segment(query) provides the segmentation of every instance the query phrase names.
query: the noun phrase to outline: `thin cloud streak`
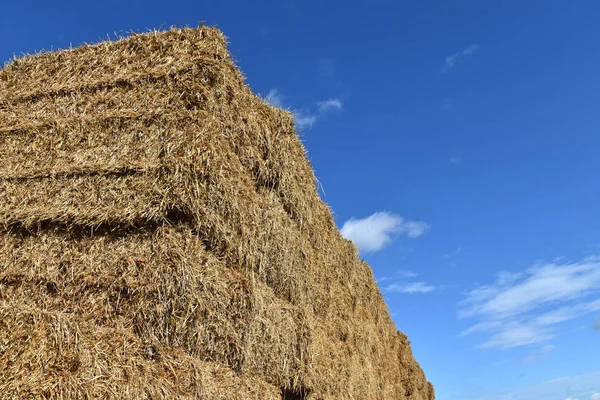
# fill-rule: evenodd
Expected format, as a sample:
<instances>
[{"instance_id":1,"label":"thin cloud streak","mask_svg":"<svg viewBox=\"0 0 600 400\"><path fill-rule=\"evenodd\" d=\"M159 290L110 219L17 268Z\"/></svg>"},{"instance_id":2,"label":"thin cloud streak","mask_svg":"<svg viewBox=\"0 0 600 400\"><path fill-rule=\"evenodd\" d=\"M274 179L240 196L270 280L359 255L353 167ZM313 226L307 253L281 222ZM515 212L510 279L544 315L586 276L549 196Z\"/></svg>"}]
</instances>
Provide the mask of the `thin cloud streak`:
<instances>
[{"instance_id":1,"label":"thin cloud streak","mask_svg":"<svg viewBox=\"0 0 600 400\"><path fill-rule=\"evenodd\" d=\"M538 350L528 355L520 361L524 364L528 364L536 362L546 358L547 357L556 349L556 346L552 345L545 345Z\"/></svg>"},{"instance_id":2,"label":"thin cloud streak","mask_svg":"<svg viewBox=\"0 0 600 400\"><path fill-rule=\"evenodd\" d=\"M295 121L297 126L301 128L312 128L315 123L316 123L317 119L318 118L314 115L306 114L307 115L299 114L296 117Z\"/></svg>"},{"instance_id":3,"label":"thin cloud streak","mask_svg":"<svg viewBox=\"0 0 600 400\"><path fill-rule=\"evenodd\" d=\"M527 278L513 285L505 283L507 278L503 275L499 277L494 285L487 286L480 286L469 293L467 298L464 302L465 307L460 313L461 318L467 317L492 314L500 316L508 316L521 314L536 308L546 303L562 301L578 298L600 289L600 258L592 257L586 259L579 263L567 264L559 264L551 263L535 267L526 271Z\"/></svg>"},{"instance_id":4,"label":"thin cloud streak","mask_svg":"<svg viewBox=\"0 0 600 400\"><path fill-rule=\"evenodd\" d=\"M411 282L409 283L394 283L387 286L384 288L384 292L409 294L422 293L428 293L436 289L435 286L429 285L422 282Z\"/></svg>"},{"instance_id":5,"label":"thin cloud streak","mask_svg":"<svg viewBox=\"0 0 600 400\"><path fill-rule=\"evenodd\" d=\"M274 106L279 108L283 108L283 97L280 92L276 89L272 88L267 95L265 100L270 104Z\"/></svg>"},{"instance_id":6,"label":"thin cloud streak","mask_svg":"<svg viewBox=\"0 0 600 400\"><path fill-rule=\"evenodd\" d=\"M499 394L483 395L475 397L464 398L463 400L529 400L533 399L554 400L576 399L583 400L600 400L600 396L598 396L598 382L600 382L600 370L576 376L566 377L555 379L537 384L532 386L521 388L511 392Z\"/></svg>"},{"instance_id":7,"label":"thin cloud streak","mask_svg":"<svg viewBox=\"0 0 600 400\"><path fill-rule=\"evenodd\" d=\"M463 248L460 246L453 251L444 255L444 258L448 259L453 258L457 256L462 253Z\"/></svg>"},{"instance_id":8,"label":"thin cloud streak","mask_svg":"<svg viewBox=\"0 0 600 400\"><path fill-rule=\"evenodd\" d=\"M445 64L441 72L445 72L456 66L463 64L466 58L478 52L481 47L477 44L472 44L463 50L446 57L445 60Z\"/></svg>"},{"instance_id":9,"label":"thin cloud streak","mask_svg":"<svg viewBox=\"0 0 600 400\"><path fill-rule=\"evenodd\" d=\"M339 111L343 110L343 102L337 98L331 98L324 100L315 102L313 106L296 112L295 121L297 127L305 129L313 127L319 119L334 111ZM264 99L266 102L275 107L281 108L285 108L285 97L278 89L272 88L268 93Z\"/></svg>"},{"instance_id":10,"label":"thin cloud streak","mask_svg":"<svg viewBox=\"0 0 600 400\"><path fill-rule=\"evenodd\" d=\"M305 128L312 128L317 121L325 117L325 116L333 111L339 111L343 110L343 104L341 100L337 98L331 98L326 100L321 101L317 101L315 104L317 109L316 112L305 111L304 113L300 113L296 115L296 123L298 127Z\"/></svg>"},{"instance_id":11,"label":"thin cloud streak","mask_svg":"<svg viewBox=\"0 0 600 400\"><path fill-rule=\"evenodd\" d=\"M319 112L322 114L335 110L342 110L343 106L343 104L339 99L335 98L331 98L329 99L324 101L320 101L317 103Z\"/></svg>"},{"instance_id":12,"label":"thin cloud streak","mask_svg":"<svg viewBox=\"0 0 600 400\"><path fill-rule=\"evenodd\" d=\"M398 270L396 273L396 275L400 278L409 278L416 277L417 275L415 272L407 270Z\"/></svg>"},{"instance_id":13,"label":"thin cloud streak","mask_svg":"<svg viewBox=\"0 0 600 400\"><path fill-rule=\"evenodd\" d=\"M489 336L480 347L509 348L523 346L550 340L559 333L559 324L600 310L600 257L591 257L578 262L556 262L539 264L525 271L517 273L503 272L498 274L493 284L480 286L466 294L466 299L460 303L459 319L475 318L479 322L462 332L460 336L483 333Z\"/></svg>"}]
</instances>

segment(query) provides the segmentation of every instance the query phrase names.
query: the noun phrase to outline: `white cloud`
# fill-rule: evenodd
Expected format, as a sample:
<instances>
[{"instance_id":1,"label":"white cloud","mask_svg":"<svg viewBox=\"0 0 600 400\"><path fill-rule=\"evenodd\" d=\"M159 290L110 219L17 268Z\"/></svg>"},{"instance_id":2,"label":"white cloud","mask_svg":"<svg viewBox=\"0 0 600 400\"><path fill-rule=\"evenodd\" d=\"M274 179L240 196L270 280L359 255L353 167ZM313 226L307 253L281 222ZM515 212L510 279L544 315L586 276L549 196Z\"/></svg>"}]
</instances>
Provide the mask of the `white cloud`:
<instances>
[{"instance_id":1,"label":"white cloud","mask_svg":"<svg viewBox=\"0 0 600 400\"><path fill-rule=\"evenodd\" d=\"M280 92L276 89L271 89L267 95L266 97L266 101L270 104L276 107L282 108L283 106L283 97Z\"/></svg>"},{"instance_id":2,"label":"white cloud","mask_svg":"<svg viewBox=\"0 0 600 400\"><path fill-rule=\"evenodd\" d=\"M343 109L343 104L341 100L337 98L328 98L330 99L315 102L312 106L296 111L295 122L299 128L312 128L318 120L324 117L329 113L333 111L339 111ZM278 89L272 88L265 97L265 101L271 105L280 108L285 108L285 97Z\"/></svg>"},{"instance_id":3,"label":"white cloud","mask_svg":"<svg viewBox=\"0 0 600 400\"><path fill-rule=\"evenodd\" d=\"M466 58L476 53L480 48L480 46L476 44L472 44L463 50L446 57L445 60L445 64L443 68L443 72L444 72L454 67L462 64Z\"/></svg>"},{"instance_id":4,"label":"white cloud","mask_svg":"<svg viewBox=\"0 0 600 400\"><path fill-rule=\"evenodd\" d=\"M352 218L344 223L340 231L343 237L354 242L360 251L369 252L379 251L392 240L392 235L397 234L405 234L411 238L415 238L423 234L430 226L424 222L406 220L400 216L387 212L376 212L368 217L361 219Z\"/></svg>"},{"instance_id":5,"label":"white cloud","mask_svg":"<svg viewBox=\"0 0 600 400\"><path fill-rule=\"evenodd\" d=\"M319 112L322 114L335 110L342 110L343 106L343 104L340 99L334 98L330 98L330 99L322 101L317 102Z\"/></svg>"},{"instance_id":6,"label":"white cloud","mask_svg":"<svg viewBox=\"0 0 600 400\"><path fill-rule=\"evenodd\" d=\"M408 282L402 280L416 277L417 273L407 270L398 270L395 274L396 278L400 279L388 284L386 286L382 286L382 291L390 293L401 293L405 294L424 293L430 292L436 289L436 287L431 285L426 284L423 282ZM378 284L380 284L385 281L391 281L394 279L389 277L385 277L377 280Z\"/></svg>"},{"instance_id":7,"label":"white cloud","mask_svg":"<svg viewBox=\"0 0 600 400\"><path fill-rule=\"evenodd\" d=\"M477 332L487 332L490 336L481 347L497 347L504 348L522 346L548 340L556 335L556 324L600 310L600 298L586 299L600 294L600 257L590 257L580 262L572 263L555 261L551 263L541 264L520 273L503 272L498 275L495 282L491 285L480 286L467 293L466 299L461 303L459 318L476 318L480 321L460 335L463 336Z\"/></svg>"},{"instance_id":8,"label":"white cloud","mask_svg":"<svg viewBox=\"0 0 600 400\"><path fill-rule=\"evenodd\" d=\"M576 399L595 400L600 400L598 393L600 390L600 371L596 371L576 376L559 378L548 381L531 386L518 389L512 392L507 393L478 396L474 398L463 399L465 400L529 400L533 399L554 400Z\"/></svg>"},{"instance_id":9,"label":"white cloud","mask_svg":"<svg viewBox=\"0 0 600 400\"><path fill-rule=\"evenodd\" d=\"M297 114L295 120L297 126L301 128L311 128L315 124L317 120L317 116L309 114Z\"/></svg>"},{"instance_id":10,"label":"white cloud","mask_svg":"<svg viewBox=\"0 0 600 400\"><path fill-rule=\"evenodd\" d=\"M600 393L595 393L586 400L600 400ZM568 397L564 400L579 400L576 398Z\"/></svg>"},{"instance_id":11,"label":"white cloud","mask_svg":"<svg viewBox=\"0 0 600 400\"><path fill-rule=\"evenodd\" d=\"M480 346L484 348L511 348L525 346L546 341L556 336L550 329L537 326L533 324L524 323L520 321L507 321L494 329L490 338Z\"/></svg>"},{"instance_id":12,"label":"white cloud","mask_svg":"<svg viewBox=\"0 0 600 400\"><path fill-rule=\"evenodd\" d=\"M424 282L412 282L408 283L394 283L389 285L384 288L384 291L388 292L392 292L408 294L421 293L427 293L435 290L435 286L425 284Z\"/></svg>"},{"instance_id":13,"label":"white cloud","mask_svg":"<svg viewBox=\"0 0 600 400\"><path fill-rule=\"evenodd\" d=\"M571 306L567 306L551 311L542 314L535 319L536 323L543 326L551 325L570 320L589 313L600 311L600 299L588 302L582 302Z\"/></svg>"},{"instance_id":14,"label":"white cloud","mask_svg":"<svg viewBox=\"0 0 600 400\"><path fill-rule=\"evenodd\" d=\"M566 264L551 263L537 266L526 271L526 278L515 284L509 281L506 285L506 275L502 275L493 286L482 286L470 292L465 302L468 307L460 313L465 317L492 314L503 316L517 315L536 308L544 304L578 298L600 290L600 258L592 257L578 263ZM512 280L518 277L512 274Z\"/></svg>"},{"instance_id":15,"label":"white cloud","mask_svg":"<svg viewBox=\"0 0 600 400\"><path fill-rule=\"evenodd\" d=\"M384 276L380 277L376 277L376 283L381 284L383 282L392 280L392 278L387 276Z\"/></svg>"},{"instance_id":16,"label":"white cloud","mask_svg":"<svg viewBox=\"0 0 600 400\"><path fill-rule=\"evenodd\" d=\"M343 110L343 105L342 101L336 98L329 98L331 99L315 102L317 109L315 112L306 111L306 109L304 113L299 113L296 117L296 123L299 127L308 128L312 128L315 123L320 119L324 117L329 113L335 110Z\"/></svg>"},{"instance_id":17,"label":"white cloud","mask_svg":"<svg viewBox=\"0 0 600 400\"><path fill-rule=\"evenodd\" d=\"M417 276L417 275L415 272L407 270L398 270L396 274L399 278L409 278Z\"/></svg>"},{"instance_id":18,"label":"white cloud","mask_svg":"<svg viewBox=\"0 0 600 400\"><path fill-rule=\"evenodd\" d=\"M400 231L402 233L406 233L409 237L414 238L418 237L422 235L426 232L429 227L427 223L420 221L407 221L402 225L404 225Z\"/></svg>"}]
</instances>

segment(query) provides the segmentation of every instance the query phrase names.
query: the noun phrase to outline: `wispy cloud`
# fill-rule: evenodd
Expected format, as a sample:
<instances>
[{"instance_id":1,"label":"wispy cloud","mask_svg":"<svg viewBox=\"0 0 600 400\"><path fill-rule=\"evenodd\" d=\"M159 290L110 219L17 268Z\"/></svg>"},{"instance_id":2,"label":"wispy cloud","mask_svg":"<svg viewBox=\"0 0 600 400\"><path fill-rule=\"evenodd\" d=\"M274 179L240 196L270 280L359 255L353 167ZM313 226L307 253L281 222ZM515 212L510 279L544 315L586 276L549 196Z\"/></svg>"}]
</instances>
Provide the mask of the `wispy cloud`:
<instances>
[{"instance_id":1,"label":"wispy cloud","mask_svg":"<svg viewBox=\"0 0 600 400\"><path fill-rule=\"evenodd\" d=\"M445 64L441 72L445 72L454 67L460 65L464 62L466 58L476 53L480 48L480 46L476 44L472 44L463 50L446 57L445 60Z\"/></svg>"},{"instance_id":2,"label":"wispy cloud","mask_svg":"<svg viewBox=\"0 0 600 400\"><path fill-rule=\"evenodd\" d=\"M413 282L408 281L409 279L417 276L418 274L409 270L396 270L393 277L383 277L376 280L383 292L390 293L415 294L416 293L427 293L437 289L435 286L427 284L421 281ZM387 282L385 286L382 285L383 282Z\"/></svg>"},{"instance_id":3,"label":"wispy cloud","mask_svg":"<svg viewBox=\"0 0 600 400\"><path fill-rule=\"evenodd\" d=\"M342 110L343 106L342 101L336 98L330 98L330 99L322 101L317 102L318 107L318 111L322 114L335 110Z\"/></svg>"},{"instance_id":4,"label":"wispy cloud","mask_svg":"<svg viewBox=\"0 0 600 400\"><path fill-rule=\"evenodd\" d=\"M398 234L404 234L412 238L415 238L424 234L429 227L427 223L420 221L405 220L403 217L389 212L377 212L363 219L352 218L344 223L341 229L342 236L349 240L353 241L360 251L369 252L375 252L380 250L392 240L393 235Z\"/></svg>"},{"instance_id":5,"label":"wispy cloud","mask_svg":"<svg viewBox=\"0 0 600 400\"><path fill-rule=\"evenodd\" d=\"M508 393L488 395L482 395L472 398L471 397L463 400L529 400L533 399L554 400L600 400L600 371L596 371L576 376L565 377L548 381L531 386L522 388Z\"/></svg>"},{"instance_id":6,"label":"wispy cloud","mask_svg":"<svg viewBox=\"0 0 600 400\"><path fill-rule=\"evenodd\" d=\"M552 345L546 345L533 352L524 357L521 361L522 363L527 364L542 360L544 359L556 349L556 346Z\"/></svg>"},{"instance_id":7,"label":"wispy cloud","mask_svg":"<svg viewBox=\"0 0 600 400\"><path fill-rule=\"evenodd\" d=\"M340 99L336 98L332 98L322 101L318 101L315 103L316 111L306 110L296 115L296 123L299 127L306 128L310 128L319 120L325 117L325 116L333 111L341 111L343 108L343 103Z\"/></svg>"},{"instance_id":8,"label":"wispy cloud","mask_svg":"<svg viewBox=\"0 0 600 400\"><path fill-rule=\"evenodd\" d=\"M270 104L276 107L282 108L283 106L283 97L281 93L276 89L271 89L267 95L265 100Z\"/></svg>"},{"instance_id":9,"label":"wispy cloud","mask_svg":"<svg viewBox=\"0 0 600 400\"><path fill-rule=\"evenodd\" d=\"M301 128L311 128L315 124L317 120L317 116L308 114L297 114L295 120L297 126Z\"/></svg>"},{"instance_id":10,"label":"wispy cloud","mask_svg":"<svg viewBox=\"0 0 600 400\"><path fill-rule=\"evenodd\" d=\"M459 318L475 318L479 321L460 335L464 336L478 332L488 334L488 339L480 346L504 348L517 347L547 341L557 334L557 324L600 310L600 257L591 257L579 262L556 262L539 264L523 272L517 273L503 272L499 274L493 284L480 286L467 293L466 299L461 303Z\"/></svg>"},{"instance_id":11,"label":"wispy cloud","mask_svg":"<svg viewBox=\"0 0 600 400\"><path fill-rule=\"evenodd\" d=\"M459 246L454 250L449 253L445 254L444 253L444 258L448 259L453 258L459 255L463 250L463 248Z\"/></svg>"},{"instance_id":12,"label":"wispy cloud","mask_svg":"<svg viewBox=\"0 0 600 400\"><path fill-rule=\"evenodd\" d=\"M388 292L392 292L408 294L423 293L427 293L435 290L435 286L429 285L422 282L409 282L407 283L393 283L385 287L384 291Z\"/></svg>"},{"instance_id":13,"label":"wispy cloud","mask_svg":"<svg viewBox=\"0 0 600 400\"><path fill-rule=\"evenodd\" d=\"M462 158L460 157L451 157L449 161L451 164L458 165L462 163Z\"/></svg>"},{"instance_id":14,"label":"wispy cloud","mask_svg":"<svg viewBox=\"0 0 600 400\"><path fill-rule=\"evenodd\" d=\"M538 316L535 320L536 323L543 326L548 326L570 320L600 310L600 299L588 302L581 302L577 304L560 308L555 310L544 313Z\"/></svg>"},{"instance_id":15,"label":"wispy cloud","mask_svg":"<svg viewBox=\"0 0 600 400\"><path fill-rule=\"evenodd\" d=\"M553 263L540 264L526 271L522 274L504 272L499 274L495 284L488 286L481 286L470 292L465 302L466 308L460 313L464 317L492 314L503 316L517 315L536 308L544 304L577 298L600 290L600 257L590 257L578 263L557 264Z\"/></svg>"},{"instance_id":16,"label":"wispy cloud","mask_svg":"<svg viewBox=\"0 0 600 400\"><path fill-rule=\"evenodd\" d=\"M417 275L415 272L407 270L399 270L396 272L396 276L400 278L409 278L417 276Z\"/></svg>"},{"instance_id":17,"label":"wispy cloud","mask_svg":"<svg viewBox=\"0 0 600 400\"><path fill-rule=\"evenodd\" d=\"M333 111L341 111L343 108L343 102L338 98L331 98L324 100L315 102L312 106L296 111L295 120L296 125L300 128L312 128L317 121ZM284 108L286 107L286 97L278 89L272 88L265 97L265 101L275 107Z\"/></svg>"}]
</instances>

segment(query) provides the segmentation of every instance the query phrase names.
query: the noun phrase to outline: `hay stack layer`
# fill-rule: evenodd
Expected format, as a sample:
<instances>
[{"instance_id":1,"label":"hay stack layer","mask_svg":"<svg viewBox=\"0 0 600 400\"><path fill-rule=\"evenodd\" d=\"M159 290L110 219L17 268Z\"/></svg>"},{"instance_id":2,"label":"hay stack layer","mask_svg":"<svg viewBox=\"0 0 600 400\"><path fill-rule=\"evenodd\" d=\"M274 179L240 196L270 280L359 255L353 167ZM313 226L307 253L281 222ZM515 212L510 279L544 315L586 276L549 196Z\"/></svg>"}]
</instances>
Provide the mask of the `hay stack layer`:
<instances>
[{"instance_id":1,"label":"hay stack layer","mask_svg":"<svg viewBox=\"0 0 600 400\"><path fill-rule=\"evenodd\" d=\"M343 399L434 399L433 390L412 355L407 337L395 329L368 265L360 260L353 245L341 238L329 211L316 192L314 176L288 112L270 106L253 94L227 53L225 39L217 29L202 27L139 35L116 41L15 60L0 71L0 348L0 399L27 398L62 398Z\"/></svg>"}]
</instances>

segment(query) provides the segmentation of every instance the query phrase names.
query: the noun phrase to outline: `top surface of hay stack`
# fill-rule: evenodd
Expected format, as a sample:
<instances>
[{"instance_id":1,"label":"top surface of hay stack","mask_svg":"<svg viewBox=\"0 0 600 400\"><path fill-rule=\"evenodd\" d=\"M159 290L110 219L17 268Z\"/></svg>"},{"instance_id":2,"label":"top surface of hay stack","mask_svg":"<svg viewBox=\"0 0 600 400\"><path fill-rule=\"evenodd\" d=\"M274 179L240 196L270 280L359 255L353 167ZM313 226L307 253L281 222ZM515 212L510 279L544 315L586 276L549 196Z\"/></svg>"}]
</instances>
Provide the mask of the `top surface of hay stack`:
<instances>
[{"instance_id":1,"label":"top surface of hay stack","mask_svg":"<svg viewBox=\"0 0 600 400\"><path fill-rule=\"evenodd\" d=\"M367 264L360 260L353 245L340 237L329 210L316 193L313 174L289 113L268 105L252 93L227 53L225 39L217 29L204 27L138 35L116 41L14 60L0 71L0 340L0 398L100 398L155 399L161 398L252 399L434 399L433 390L412 355L407 337L396 331Z\"/></svg>"}]
</instances>

